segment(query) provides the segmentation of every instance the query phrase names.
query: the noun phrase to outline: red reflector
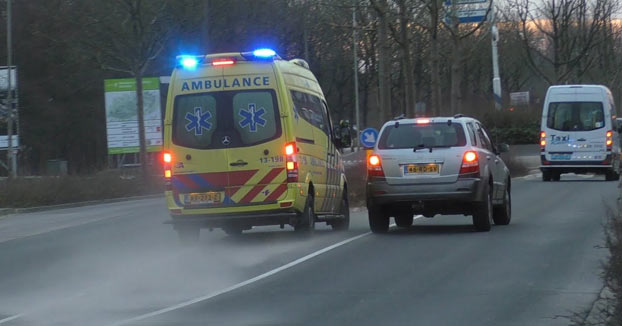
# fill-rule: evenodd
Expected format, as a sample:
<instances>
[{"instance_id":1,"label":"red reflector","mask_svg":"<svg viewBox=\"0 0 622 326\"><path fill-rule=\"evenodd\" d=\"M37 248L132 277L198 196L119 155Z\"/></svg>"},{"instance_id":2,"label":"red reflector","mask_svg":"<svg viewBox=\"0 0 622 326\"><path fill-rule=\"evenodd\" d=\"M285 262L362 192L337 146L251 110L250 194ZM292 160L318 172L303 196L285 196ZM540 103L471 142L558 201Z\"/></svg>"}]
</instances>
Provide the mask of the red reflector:
<instances>
[{"instance_id":1,"label":"red reflector","mask_svg":"<svg viewBox=\"0 0 622 326\"><path fill-rule=\"evenodd\" d=\"M281 202L280 205L280 207L289 207L293 205L293 202Z\"/></svg>"},{"instance_id":2,"label":"red reflector","mask_svg":"<svg viewBox=\"0 0 622 326\"><path fill-rule=\"evenodd\" d=\"M213 61L212 60L212 65L215 66L221 66L232 65L236 62L234 60L230 59L218 59Z\"/></svg>"}]
</instances>

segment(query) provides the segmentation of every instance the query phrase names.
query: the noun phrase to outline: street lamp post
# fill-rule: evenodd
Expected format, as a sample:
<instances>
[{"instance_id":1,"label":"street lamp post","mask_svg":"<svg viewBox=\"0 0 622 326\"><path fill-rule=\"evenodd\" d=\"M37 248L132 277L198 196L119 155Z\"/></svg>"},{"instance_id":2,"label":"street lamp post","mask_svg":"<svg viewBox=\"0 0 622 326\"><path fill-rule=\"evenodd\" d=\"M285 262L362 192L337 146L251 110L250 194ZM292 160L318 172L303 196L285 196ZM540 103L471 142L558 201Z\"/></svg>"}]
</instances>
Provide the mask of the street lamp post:
<instances>
[{"instance_id":1,"label":"street lamp post","mask_svg":"<svg viewBox=\"0 0 622 326\"><path fill-rule=\"evenodd\" d=\"M356 129L355 136L357 148L360 147L359 132L360 134L360 117L358 85L358 63L357 50L356 13L356 0L353 0L352 14L353 36L353 53L354 61L353 65L354 73L354 95L355 105L356 125Z\"/></svg>"},{"instance_id":2,"label":"street lamp post","mask_svg":"<svg viewBox=\"0 0 622 326\"><path fill-rule=\"evenodd\" d=\"M11 0L7 0L7 98L6 102L8 127L7 128L8 139L7 158L7 163L9 167L9 177L16 177L17 173L16 154L13 147L13 116L12 83L12 19Z\"/></svg>"}]
</instances>

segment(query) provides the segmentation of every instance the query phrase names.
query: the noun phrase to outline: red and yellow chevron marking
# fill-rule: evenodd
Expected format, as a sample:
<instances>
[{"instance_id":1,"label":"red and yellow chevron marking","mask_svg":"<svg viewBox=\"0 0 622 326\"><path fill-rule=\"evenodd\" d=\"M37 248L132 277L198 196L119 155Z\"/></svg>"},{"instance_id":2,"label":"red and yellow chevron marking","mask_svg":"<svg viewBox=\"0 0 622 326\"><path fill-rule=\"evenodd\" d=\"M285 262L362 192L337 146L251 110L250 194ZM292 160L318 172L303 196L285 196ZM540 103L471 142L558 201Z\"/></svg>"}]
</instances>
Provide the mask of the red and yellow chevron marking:
<instances>
[{"instance_id":1,"label":"red and yellow chevron marking","mask_svg":"<svg viewBox=\"0 0 622 326\"><path fill-rule=\"evenodd\" d=\"M286 182L286 173L285 168L273 168L264 175L262 176L259 174L251 179L246 183L253 186L244 187L244 189L239 193L245 195L238 200L238 196L233 196L232 199L234 202L245 203L253 202L259 193L267 190L268 195L265 197L269 197L283 182ZM262 179L257 180L260 176Z\"/></svg>"}]
</instances>

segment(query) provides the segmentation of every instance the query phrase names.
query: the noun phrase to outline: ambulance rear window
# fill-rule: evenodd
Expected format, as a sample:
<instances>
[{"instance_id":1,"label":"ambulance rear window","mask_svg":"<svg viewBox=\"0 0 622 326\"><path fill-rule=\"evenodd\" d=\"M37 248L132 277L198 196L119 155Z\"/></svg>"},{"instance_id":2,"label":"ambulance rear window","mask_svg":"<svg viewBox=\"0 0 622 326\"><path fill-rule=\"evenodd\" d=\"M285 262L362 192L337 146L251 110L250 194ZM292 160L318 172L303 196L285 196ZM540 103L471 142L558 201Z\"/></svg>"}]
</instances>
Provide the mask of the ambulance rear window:
<instances>
[{"instance_id":1,"label":"ambulance rear window","mask_svg":"<svg viewBox=\"0 0 622 326\"><path fill-rule=\"evenodd\" d=\"M229 148L249 146L261 143L280 137L281 133L281 128L275 93L273 90L247 90L245 91L228 91L181 95L175 98L173 118L173 143L180 146L198 149L208 149Z\"/></svg>"}]
</instances>

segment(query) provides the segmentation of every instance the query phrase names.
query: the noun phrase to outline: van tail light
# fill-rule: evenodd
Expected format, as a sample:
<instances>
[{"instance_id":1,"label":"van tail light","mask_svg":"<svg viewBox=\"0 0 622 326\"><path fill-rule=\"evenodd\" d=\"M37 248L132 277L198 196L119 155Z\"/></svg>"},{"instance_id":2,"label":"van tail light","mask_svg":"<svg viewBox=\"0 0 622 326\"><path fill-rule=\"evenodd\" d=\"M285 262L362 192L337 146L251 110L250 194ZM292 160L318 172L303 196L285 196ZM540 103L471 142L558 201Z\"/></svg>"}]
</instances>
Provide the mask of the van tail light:
<instances>
[{"instance_id":1,"label":"van tail light","mask_svg":"<svg viewBox=\"0 0 622 326\"><path fill-rule=\"evenodd\" d=\"M613 133L610 129L606 134L606 145L607 151L611 151L612 150L613 138Z\"/></svg>"},{"instance_id":2,"label":"van tail light","mask_svg":"<svg viewBox=\"0 0 622 326\"><path fill-rule=\"evenodd\" d=\"M542 131L540 133L540 142L541 152L543 152L545 151L546 143L546 132Z\"/></svg>"},{"instance_id":3,"label":"van tail light","mask_svg":"<svg viewBox=\"0 0 622 326\"><path fill-rule=\"evenodd\" d=\"M368 176L381 177L385 177L384 172L382 167L381 160L379 156L375 154L373 154L368 157L367 164L367 172Z\"/></svg>"},{"instance_id":4,"label":"van tail light","mask_svg":"<svg viewBox=\"0 0 622 326\"><path fill-rule=\"evenodd\" d=\"M467 177L465 178L479 177L480 171L479 162L477 152L473 151L466 151L463 157L462 163L459 174L459 177Z\"/></svg>"},{"instance_id":5,"label":"van tail light","mask_svg":"<svg viewBox=\"0 0 622 326\"><path fill-rule=\"evenodd\" d=\"M295 142L285 144L286 167L287 173L287 182L292 183L298 182L299 176L299 166L297 160L297 147Z\"/></svg>"}]
</instances>

